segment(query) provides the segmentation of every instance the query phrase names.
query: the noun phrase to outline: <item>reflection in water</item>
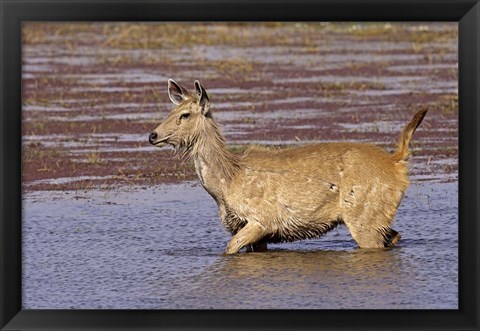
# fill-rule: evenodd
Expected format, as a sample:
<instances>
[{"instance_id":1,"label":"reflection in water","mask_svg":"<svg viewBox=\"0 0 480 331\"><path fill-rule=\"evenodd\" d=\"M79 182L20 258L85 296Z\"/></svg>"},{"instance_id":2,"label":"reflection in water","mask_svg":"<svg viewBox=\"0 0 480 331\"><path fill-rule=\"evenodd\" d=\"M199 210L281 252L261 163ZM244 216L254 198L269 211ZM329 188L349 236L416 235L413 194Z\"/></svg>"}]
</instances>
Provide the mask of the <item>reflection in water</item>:
<instances>
[{"instance_id":1,"label":"reflection in water","mask_svg":"<svg viewBox=\"0 0 480 331\"><path fill-rule=\"evenodd\" d=\"M190 307L198 306L198 300L202 300L206 308L335 308L347 307L352 308L366 308L370 306L380 308L385 304L391 304L402 289L409 285L407 280L415 273L415 267L407 260L403 259L400 248L379 250L325 251L290 251L278 250L265 253L253 253L219 257L214 264L198 275L189 280L195 289L178 297L181 303L179 306ZM398 278L402 274L408 278Z\"/></svg>"}]
</instances>

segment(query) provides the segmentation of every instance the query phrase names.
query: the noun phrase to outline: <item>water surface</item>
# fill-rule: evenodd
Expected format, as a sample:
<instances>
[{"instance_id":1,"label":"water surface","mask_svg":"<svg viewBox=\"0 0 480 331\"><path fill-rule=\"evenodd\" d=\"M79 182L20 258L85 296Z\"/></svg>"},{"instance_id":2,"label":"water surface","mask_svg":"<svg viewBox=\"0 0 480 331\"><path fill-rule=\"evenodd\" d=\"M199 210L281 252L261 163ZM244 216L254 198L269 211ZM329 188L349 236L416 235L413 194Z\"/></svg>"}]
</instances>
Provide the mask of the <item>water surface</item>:
<instances>
[{"instance_id":1,"label":"water surface","mask_svg":"<svg viewBox=\"0 0 480 331\"><path fill-rule=\"evenodd\" d=\"M119 190L61 191L38 191L24 194L23 237L24 272L23 307L29 309L55 308L96 309L153 309L166 308L265 309L288 308L350 309L369 308L378 309L429 308L456 309L458 305L458 216L458 186L456 182L431 181L415 182L409 189L396 217L394 228L400 232L403 238L396 248L376 250L358 249L345 227L338 228L319 239L270 246L270 251L263 253L243 253L232 256L222 255L230 236L220 225L214 200L195 181L152 188L128 187Z\"/></svg>"}]
</instances>

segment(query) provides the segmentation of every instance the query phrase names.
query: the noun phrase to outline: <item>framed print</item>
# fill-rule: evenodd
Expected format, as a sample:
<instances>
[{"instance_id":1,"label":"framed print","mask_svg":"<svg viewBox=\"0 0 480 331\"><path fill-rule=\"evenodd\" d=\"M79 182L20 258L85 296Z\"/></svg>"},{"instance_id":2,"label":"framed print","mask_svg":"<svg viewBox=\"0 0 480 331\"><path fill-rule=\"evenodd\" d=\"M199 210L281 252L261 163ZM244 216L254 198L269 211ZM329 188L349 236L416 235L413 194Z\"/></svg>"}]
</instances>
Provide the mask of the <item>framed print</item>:
<instances>
[{"instance_id":1,"label":"framed print","mask_svg":"<svg viewBox=\"0 0 480 331\"><path fill-rule=\"evenodd\" d=\"M234 1L226 2L2 1L1 176L1 330L36 329L371 329L478 329L478 251L479 5L477 1L431 1L425 2L266 2Z\"/></svg>"}]
</instances>

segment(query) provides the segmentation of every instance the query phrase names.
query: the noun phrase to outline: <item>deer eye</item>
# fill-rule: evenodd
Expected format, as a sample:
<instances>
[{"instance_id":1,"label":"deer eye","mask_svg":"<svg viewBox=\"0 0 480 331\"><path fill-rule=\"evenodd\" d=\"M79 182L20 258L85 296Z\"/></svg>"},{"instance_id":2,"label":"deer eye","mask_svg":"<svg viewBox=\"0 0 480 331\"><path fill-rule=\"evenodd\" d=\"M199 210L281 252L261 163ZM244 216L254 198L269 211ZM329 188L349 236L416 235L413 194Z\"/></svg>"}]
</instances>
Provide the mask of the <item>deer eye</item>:
<instances>
[{"instance_id":1,"label":"deer eye","mask_svg":"<svg viewBox=\"0 0 480 331\"><path fill-rule=\"evenodd\" d=\"M182 119L188 119L190 117L190 113L184 113L179 117Z\"/></svg>"}]
</instances>

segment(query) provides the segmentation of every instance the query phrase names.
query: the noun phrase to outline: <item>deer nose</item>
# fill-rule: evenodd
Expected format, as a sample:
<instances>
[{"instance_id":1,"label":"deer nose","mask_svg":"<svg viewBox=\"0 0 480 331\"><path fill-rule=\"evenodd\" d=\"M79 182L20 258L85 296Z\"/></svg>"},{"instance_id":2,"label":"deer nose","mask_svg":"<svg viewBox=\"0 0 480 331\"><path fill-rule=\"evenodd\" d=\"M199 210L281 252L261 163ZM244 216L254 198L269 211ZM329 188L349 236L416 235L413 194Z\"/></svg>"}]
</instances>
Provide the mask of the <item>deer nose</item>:
<instances>
[{"instance_id":1,"label":"deer nose","mask_svg":"<svg viewBox=\"0 0 480 331\"><path fill-rule=\"evenodd\" d=\"M152 145L153 144L155 140L156 140L158 136L156 132L152 132L149 136L149 141Z\"/></svg>"}]
</instances>

